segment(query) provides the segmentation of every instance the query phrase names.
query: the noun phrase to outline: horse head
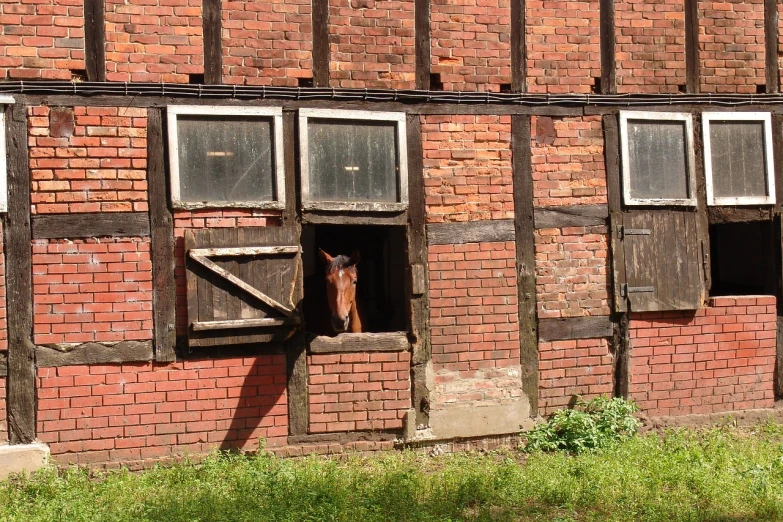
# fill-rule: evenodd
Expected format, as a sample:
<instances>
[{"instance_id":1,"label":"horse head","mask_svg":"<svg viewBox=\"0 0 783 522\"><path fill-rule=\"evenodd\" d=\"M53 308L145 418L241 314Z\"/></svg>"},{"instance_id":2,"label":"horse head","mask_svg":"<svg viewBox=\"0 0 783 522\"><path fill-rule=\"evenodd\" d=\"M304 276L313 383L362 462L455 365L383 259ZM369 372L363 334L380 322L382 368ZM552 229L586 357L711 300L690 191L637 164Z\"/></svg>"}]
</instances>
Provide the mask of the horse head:
<instances>
[{"instance_id":1,"label":"horse head","mask_svg":"<svg viewBox=\"0 0 783 522\"><path fill-rule=\"evenodd\" d=\"M356 266L360 258L359 253L355 251L351 256L339 255L333 257L319 248L319 254L326 267L326 276L327 298L331 314L331 325L334 331L338 333L347 331L356 332L361 332L361 325L356 308L356 287L358 279L358 272Z\"/></svg>"}]
</instances>

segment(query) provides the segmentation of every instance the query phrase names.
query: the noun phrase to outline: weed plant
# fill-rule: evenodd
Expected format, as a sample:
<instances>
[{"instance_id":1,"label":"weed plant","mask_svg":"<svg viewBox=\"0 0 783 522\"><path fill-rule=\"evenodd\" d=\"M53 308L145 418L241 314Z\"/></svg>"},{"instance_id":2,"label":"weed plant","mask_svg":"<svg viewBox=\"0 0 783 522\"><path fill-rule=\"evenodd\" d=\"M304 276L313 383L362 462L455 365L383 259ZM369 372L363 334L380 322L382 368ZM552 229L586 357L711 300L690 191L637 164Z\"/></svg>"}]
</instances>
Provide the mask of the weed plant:
<instances>
[{"instance_id":1,"label":"weed plant","mask_svg":"<svg viewBox=\"0 0 783 522\"><path fill-rule=\"evenodd\" d=\"M0 484L0 521L36 522L253 521L527 521L698 521L721 522L783 520L783 425L766 424L748 431L727 427L698 431L680 429L628 438L599 450L583 451L577 455L563 451L553 453L509 451L497 453L448 455L434 458L418 453L406 452L337 461L322 458L280 459L264 454L253 456L215 454L198 464L188 463L137 473L115 471L96 476L79 469L47 469L29 478L17 478Z\"/></svg>"}]
</instances>

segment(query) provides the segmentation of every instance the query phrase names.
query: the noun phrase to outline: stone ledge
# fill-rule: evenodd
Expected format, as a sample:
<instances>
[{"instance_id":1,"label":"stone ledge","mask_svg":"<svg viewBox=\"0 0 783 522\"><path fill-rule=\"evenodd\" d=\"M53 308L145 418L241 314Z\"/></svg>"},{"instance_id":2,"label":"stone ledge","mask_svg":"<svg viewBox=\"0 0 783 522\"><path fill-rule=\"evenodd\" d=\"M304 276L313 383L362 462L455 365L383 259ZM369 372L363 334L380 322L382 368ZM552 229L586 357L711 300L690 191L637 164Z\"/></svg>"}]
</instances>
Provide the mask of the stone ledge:
<instances>
[{"instance_id":1,"label":"stone ledge","mask_svg":"<svg viewBox=\"0 0 783 522\"><path fill-rule=\"evenodd\" d=\"M49 462L50 450L47 445L39 443L32 444L0 446L0 480L4 480L12 474L21 473L31 473L47 466Z\"/></svg>"},{"instance_id":2,"label":"stone ledge","mask_svg":"<svg viewBox=\"0 0 783 522\"><path fill-rule=\"evenodd\" d=\"M642 414L643 427L642 431L646 431L668 427L705 427L726 424L742 426L752 426L771 419L777 422L783 422L783 401L778 401L774 408L732 411L698 414L692 414L677 416L647 416Z\"/></svg>"}]
</instances>

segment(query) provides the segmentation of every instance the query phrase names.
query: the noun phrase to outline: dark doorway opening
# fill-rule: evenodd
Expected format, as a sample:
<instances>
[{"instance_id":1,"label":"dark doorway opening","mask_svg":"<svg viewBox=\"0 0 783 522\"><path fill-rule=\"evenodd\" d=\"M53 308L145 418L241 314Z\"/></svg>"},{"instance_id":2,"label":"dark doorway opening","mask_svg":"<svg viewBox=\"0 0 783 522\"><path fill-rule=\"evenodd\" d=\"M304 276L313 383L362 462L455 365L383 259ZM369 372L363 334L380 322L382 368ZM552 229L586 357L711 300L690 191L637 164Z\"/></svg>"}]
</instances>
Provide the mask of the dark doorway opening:
<instances>
[{"instance_id":1,"label":"dark doorway opening","mask_svg":"<svg viewBox=\"0 0 783 522\"><path fill-rule=\"evenodd\" d=\"M710 225L711 274L712 280L710 296L769 295L777 295L777 285L778 261L773 247L775 227L771 221L758 221L756 222L716 224Z\"/></svg>"},{"instance_id":2,"label":"dark doorway opening","mask_svg":"<svg viewBox=\"0 0 783 522\"><path fill-rule=\"evenodd\" d=\"M304 292L303 310L307 332L317 335L335 335L329 324L330 314L326 297L325 268L317 250L322 249L332 256L343 255L349 256L357 250L361 256L358 265L357 300L362 318L363 331L373 333L407 331L405 299L406 295L405 280L407 257L406 227L402 226L306 225L302 229Z\"/></svg>"}]
</instances>

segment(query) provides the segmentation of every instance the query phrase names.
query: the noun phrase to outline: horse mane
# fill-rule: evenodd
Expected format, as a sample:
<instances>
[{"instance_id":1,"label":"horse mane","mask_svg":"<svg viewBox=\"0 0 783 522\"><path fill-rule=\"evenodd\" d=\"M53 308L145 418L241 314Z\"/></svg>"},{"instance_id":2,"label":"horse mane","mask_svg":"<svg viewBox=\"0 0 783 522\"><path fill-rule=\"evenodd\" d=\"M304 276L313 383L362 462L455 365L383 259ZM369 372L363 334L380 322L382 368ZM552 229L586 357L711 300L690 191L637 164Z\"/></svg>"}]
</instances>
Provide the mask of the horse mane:
<instances>
[{"instance_id":1,"label":"horse mane","mask_svg":"<svg viewBox=\"0 0 783 522\"><path fill-rule=\"evenodd\" d=\"M338 255L334 257L333 256L332 260L326 268L326 273L328 274L341 269L353 266L351 262L351 257L344 255Z\"/></svg>"}]
</instances>

